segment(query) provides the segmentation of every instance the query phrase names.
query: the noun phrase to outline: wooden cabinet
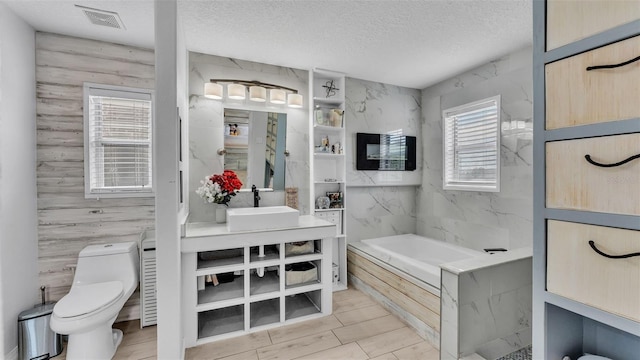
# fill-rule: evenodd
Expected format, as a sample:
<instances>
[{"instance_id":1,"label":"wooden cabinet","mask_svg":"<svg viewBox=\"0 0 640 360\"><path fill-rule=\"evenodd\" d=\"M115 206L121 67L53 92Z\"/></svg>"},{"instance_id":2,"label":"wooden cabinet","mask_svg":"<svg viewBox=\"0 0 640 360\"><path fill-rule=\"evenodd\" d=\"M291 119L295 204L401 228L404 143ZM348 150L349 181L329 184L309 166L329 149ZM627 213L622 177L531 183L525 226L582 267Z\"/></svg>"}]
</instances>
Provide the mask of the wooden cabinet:
<instances>
[{"instance_id":1,"label":"wooden cabinet","mask_svg":"<svg viewBox=\"0 0 640 360\"><path fill-rule=\"evenodd\" d=\"M319 69L309 71L309 85L312 96L309 126L310 152L310 196L311 214L328 220L337 225L337 233L335 239L333 255L333 262L338 270L338 279L334 284L334 291L347 289L347 261L346 252L347 246L346 213L348 198L346 184L346 155L345 119L344 115L345 105L345 75L341 73ZM319 197L330 197L330 203L328 209L322 206L317 202Z\"/></svg>"},{"instance_id":2,"label":"wooden cabinet","mask_svg":"<svg viewBox=\"0 0 640 360\"><path fill-rule=\"evenodd\" d=\"M332 249L335 232L335 225L309 216L302 216L298 228L229 233L225 226L204 223L188 224L182 243L183 316L184 321L185 345L189 347L331 314L332 310Z\"/></svg>"},{"instance_id":3,"label":"wooden cabinet","mask_svg":"<svg viewBox=\"0 0 640 360\"><path fill-rule=\"evenodd\" d=\"M632 38L564 59L546 65L546 128L550 129L612 121L630 119L640 117L640 107L639 103L640 95L640 60L615 68L586 70L590 67L605 65L617 65L640 57L640 35Z\"/></svg>"},{"instance_id":4,"label":"wooden cabinet","mask_svg":"<svg viewBox=\"0 0 640 360\"><path fill-rule=\"evenodd\" d=\"M551 292L607 311L640 322L640 257L620 258L608 258L596 252L588 242L592 241L596 249L610 255L622 255L640 252L640 231L558 221L549 221L547 225L548 233L547 264L547 289Z\"/></svg>"},{"instance_id":5,"label":"wooden cabinet","mask_svg":"<svg viewBox=\"0 0 640 360\"><path fill-rule=\"evenodd\" d=\"M552 208L635 215L640 215L640 159L636 159L617 166L609 166L632 158L640 153L640 133L550 142L546 143L546 207ZM587 154L593 163L585 159ZM608 165L603 167L595 164Z\"/></svg>"},{"instance_id":6,"label":"wooden cabinet","mask_svg":"<svg viewBox=\"0 0 640 360\"><path fill-rule=\"evenodd\" d=\"M636 360L640 351L640 256L619 258L615 256L640 253L640 159L636 157L640 152L640 62L634 59L640 57L640 1L582 1L549 0L533 2L534 40L534 166L533 359L578 358L588 353L618 360Z\"/></svg>"},{"instance_id":7,"label":"wooden cabinet","mask_svg":"<svg viewBox=\"0 0 640 360\"><path fill-rule=\"evenodd\" d=\"M636 0L599 0L579 1L557 0L547 0L547 30L546 34L547 50L551 50L615 27L621 25L629 23L640 18L640 2Z\"/></svg>"}]
</instances>

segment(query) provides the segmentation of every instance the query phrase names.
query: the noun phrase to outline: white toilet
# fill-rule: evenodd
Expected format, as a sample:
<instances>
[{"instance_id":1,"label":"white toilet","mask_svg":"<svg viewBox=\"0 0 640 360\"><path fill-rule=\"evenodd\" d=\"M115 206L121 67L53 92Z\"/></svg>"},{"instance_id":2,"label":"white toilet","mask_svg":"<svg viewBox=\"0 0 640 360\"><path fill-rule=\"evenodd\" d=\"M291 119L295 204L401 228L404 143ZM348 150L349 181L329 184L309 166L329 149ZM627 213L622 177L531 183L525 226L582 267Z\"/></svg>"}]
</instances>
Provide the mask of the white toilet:
<instances>
[{"instance_id":1,"label":"white toilet","mask_svg":"<svg viewBox=\"0 0 640 360\"><path fill-rule=\"evenodd\" d=\"M79 359L111 359L122 340L122 331L111 327L124 304L137 287L139 279L139 263L137 244L132 242L87 246L80 253L72 286L69 293L55 304L49 325L55 333L69 335L66 358L70 360Z\"/></svg>"}]
</instances>

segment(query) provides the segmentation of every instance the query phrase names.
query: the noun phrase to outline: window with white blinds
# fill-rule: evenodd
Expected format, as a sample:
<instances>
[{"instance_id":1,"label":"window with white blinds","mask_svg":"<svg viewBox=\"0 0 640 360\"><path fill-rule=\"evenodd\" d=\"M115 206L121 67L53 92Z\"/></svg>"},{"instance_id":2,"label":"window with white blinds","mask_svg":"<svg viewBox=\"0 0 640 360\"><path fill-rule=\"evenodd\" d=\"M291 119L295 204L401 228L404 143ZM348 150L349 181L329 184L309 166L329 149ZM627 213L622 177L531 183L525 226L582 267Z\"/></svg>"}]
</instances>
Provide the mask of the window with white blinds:
<instances>
[{"instance_id":1,"label":"window with white blinds","mask_svg":"<svg viewBox=\"0 0 640 360\"><path fill-rule=\"evenodd\" d=\"M153 196L152 180L152 152L153 96L151 90L85 83L84 88L85 175L85 198L108 197Z\"/></svg>"},{"instance_id":2,"label":"window with white blinds","mask_svg":"<svg viewBox=\"0 0 640 360\"><path fill-rule=\"evenodd\" d=\"M443 111L443 161L444 165L443 186L444 190L460 190L498 192L500 187L500 95L490 98L449 109Z\"/></svg>"}]
</instances>

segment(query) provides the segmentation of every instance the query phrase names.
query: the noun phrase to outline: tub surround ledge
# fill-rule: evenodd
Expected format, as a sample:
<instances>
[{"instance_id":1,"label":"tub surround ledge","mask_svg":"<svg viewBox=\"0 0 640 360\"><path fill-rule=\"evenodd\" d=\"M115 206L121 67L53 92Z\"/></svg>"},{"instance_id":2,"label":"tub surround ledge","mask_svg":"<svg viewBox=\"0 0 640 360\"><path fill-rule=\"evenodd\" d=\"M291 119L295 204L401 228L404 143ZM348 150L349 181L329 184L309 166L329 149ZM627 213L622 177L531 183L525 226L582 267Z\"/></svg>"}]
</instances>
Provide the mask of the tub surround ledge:
<instances>
[{"instance_id":1,"label":"tub surround ledge","mask_svg":"<svg viewBox=\"0 0 640 360\"><path fill-rule=\"evenodd\" d=\"M492 254L486 254L486 256L482 256L446 263L440 265L441 269L456 275L467 272L490 267L532 257L532 247L525 247L523 248L515 249L504 252Z\"/></svg>"},{"instance_id":2,"label":"tub surround ledge","mask_svg":"<svg viewBox=\"0 0 640 360\"><path fill-rule=\"evenodd\" d=\"M443 264L441 278L441 359L458 359L475 353L487 359L495 359L523 348L531 344L532 288L532 249L528 247L490 255Z\"/></svg>"}]
</instances>

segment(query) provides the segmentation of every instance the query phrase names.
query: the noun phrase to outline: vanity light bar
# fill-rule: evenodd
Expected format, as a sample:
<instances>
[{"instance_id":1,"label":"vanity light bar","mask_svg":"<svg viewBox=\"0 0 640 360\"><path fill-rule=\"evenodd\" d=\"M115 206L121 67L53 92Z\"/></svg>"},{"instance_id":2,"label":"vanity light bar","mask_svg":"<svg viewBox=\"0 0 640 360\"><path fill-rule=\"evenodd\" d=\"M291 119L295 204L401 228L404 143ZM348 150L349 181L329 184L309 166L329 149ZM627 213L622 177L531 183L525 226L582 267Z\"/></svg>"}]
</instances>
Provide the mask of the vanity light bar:
<instances>
[{"instance_id":1,"label":"vanity light bar","mask_svg":"<svg viewBox=\"0 0 640 360\"><path fill-rule=\"evenodd\" d=\"M274 104L284 104L286 101L286 94L284 90L278 89L271 89L270 92L270 102Z\"/></svg>"},{"instance_id":2,"label":"vanity light bar","mask_svg":"<svg viewBox=\"0 0 640 360\"><path fill-rule=\"evenodd\" d=\"M219 100L223 98L223 86L217 83L205 83L204 90L204 96L207 98Z\"/></svg>"},{"instance_id":3,"label":"vanity light bar","mask_svg":"<svg viewBox=\"0 0 640 360\"><path fill-rule=\"evenodd\" d=\"M303 99L302 95L298 94L289 94L288 99L288 106L294 108L302 108L303 104Z\"/></svg>"},{"instance_id":4,"label":"vanity light bar","mask_svg":"<svg viewBox=\"0 0 640 360\"><path fill-rule=\"evenodd\" d=\"M282 86L255 81L251 81L228 79L210 79L210 82L204 84L204 97L219 100L223 99L223 85L220 83L227 83L227 98L234 100L245 100L247 95L247 86L249 91L249 100L256 102L267 102L267 88L269 91L269 103L280 105L287 103L289 107L296 108L302 108L304 103L303 95L298 94L298 90Z\"/></svg>"},{"instance_id":5,"label":"vanity light bar","mask_svg":"<svg viewBox=\"0 0 640 360\"><path fill-rule=\"evenodd\" d=\"M259 86L251 86L249 89L249 99L252 101L261 102L265 102L266 100L266 88Z\"/></svg>"},{"instance_id":6,"label":"vanity light bar","mask_svg":"<svg viewBox=\"0 0 640 360\"><path fill-rule=\"evenodd\" d=\"M246 97L246 88L244 85L238 84L229 84L227 87L228 95L227 95L229 99L238 100L244 100Z\"/></svg>"}]
</instances>

